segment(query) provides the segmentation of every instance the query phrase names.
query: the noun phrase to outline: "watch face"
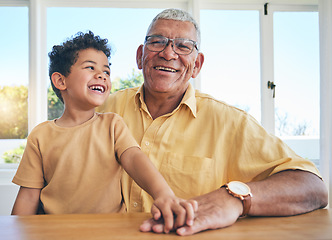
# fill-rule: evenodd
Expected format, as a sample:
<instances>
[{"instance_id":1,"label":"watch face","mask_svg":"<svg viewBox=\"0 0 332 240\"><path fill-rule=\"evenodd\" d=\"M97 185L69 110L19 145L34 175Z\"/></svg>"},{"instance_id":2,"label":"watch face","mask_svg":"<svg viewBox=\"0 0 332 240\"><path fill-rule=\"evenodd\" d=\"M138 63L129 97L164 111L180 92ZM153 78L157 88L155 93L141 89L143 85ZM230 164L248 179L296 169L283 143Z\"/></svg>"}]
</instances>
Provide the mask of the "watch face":
<instances>
[{"instance_id":1,"label":"watch face","mask_svg":"<svg viewBox=\"0 0 332 240\"><path fill-rule=\"evenodd\" d=\"M251 192L250 191L249 187L245 184L241 182L237 181L233 181L228 183L228 188L233 192L236 194L241 195L247 195Z\"/></svg>"}]
</instances>

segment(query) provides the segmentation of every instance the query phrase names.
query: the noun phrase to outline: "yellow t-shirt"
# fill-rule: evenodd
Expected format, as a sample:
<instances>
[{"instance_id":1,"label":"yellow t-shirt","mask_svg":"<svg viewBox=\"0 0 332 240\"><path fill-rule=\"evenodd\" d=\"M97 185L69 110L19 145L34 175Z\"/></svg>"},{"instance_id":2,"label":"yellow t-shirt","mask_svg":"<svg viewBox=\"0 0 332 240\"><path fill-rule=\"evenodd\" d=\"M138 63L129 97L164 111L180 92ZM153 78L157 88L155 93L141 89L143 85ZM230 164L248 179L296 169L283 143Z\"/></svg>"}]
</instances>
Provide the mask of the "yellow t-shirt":
<instances>
[{"instance_id":1,"label":"yellow t-shirt","mask_svg":"<svg viewBox=\"0 0 332 240\"><path fill-rule=\"evenodd\" d=\"M100 213L121 212L125 210L121 191L121 182L122 168L118 162L118 159L125 150L131 147L139 147L126 125L121 117L113 113L106 114L95 114L93 118L86 122L78 126L67 128L57 126L53 121L47 121L36 126L28 137L25 151L18 169L13 181L14 183L24 187L35 188L41 188L41 193L40 198L43 204L45 212L52 214L75 213Z\"/></svg>"},{"instance_id":2,"label":"yellow t-shirt","mask_svg":"<svg viewBox=\"0 0 332 240\"><path fill-rule=\"evenodd\" d=\"M173 112L153 120L150 115L143 99L143 87L123 90L111 95L99 111L110 111L115 112L122 116L138 143L164 177L177 196L187 199L213 191L228 182L234 180L246 182L261 180L277 172L288 169L299 169L319 174L314 164L296 155L288 146L275 136L268 134L258 122L244 111L217 100L206 94L202 94L190 85L180 104ZM147 193L141 189L124 173L122 186L125 202L129 211L150 211L152 200Z\"/></svg>"}]
</instances>

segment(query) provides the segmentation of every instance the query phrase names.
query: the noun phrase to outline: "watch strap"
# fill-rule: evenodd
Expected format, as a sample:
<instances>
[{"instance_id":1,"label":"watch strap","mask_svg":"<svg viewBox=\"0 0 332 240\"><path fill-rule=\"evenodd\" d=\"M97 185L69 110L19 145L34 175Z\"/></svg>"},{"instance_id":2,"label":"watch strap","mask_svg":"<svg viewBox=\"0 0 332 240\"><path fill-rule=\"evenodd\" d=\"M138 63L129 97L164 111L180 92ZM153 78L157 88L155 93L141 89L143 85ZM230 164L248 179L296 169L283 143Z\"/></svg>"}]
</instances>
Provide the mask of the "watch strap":
<instances>
[{"instance_id":1,"label":"watch strap","mask_svg":"<svg viewBox=\"0 0 332 240\"><path fill-rule=\"evenodd\" d=\"M246 216L249 212L251 205L251 194L250 192L247 196L243 196L242 199L240 198L242 201L243 207L243 211L241 215L239 216L242 217Z\"/></svg>"}]
</instances>

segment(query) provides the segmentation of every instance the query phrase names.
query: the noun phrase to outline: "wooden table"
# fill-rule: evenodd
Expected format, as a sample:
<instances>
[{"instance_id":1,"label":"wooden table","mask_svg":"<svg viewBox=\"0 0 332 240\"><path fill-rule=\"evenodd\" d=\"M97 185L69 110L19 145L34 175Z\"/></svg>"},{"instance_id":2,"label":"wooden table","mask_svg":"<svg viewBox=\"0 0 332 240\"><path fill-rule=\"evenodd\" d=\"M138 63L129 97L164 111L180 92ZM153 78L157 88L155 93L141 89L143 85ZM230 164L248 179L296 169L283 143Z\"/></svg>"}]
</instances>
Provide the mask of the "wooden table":
<instances>
[{"instance_id":1,"label":"wooden table","mask_svg":"<svg viewBox=\"0 0 332 240\"><path fill-rule=\"evenodd\" d=\"M205 231L188 237L180 237L173 233L167 234L141 233L138 229L143 220L147 219L151 216L145 213L127 214L107 214L73 215L49 215L27 216L0 216L0 240L22 239L27 240L58 240L77 239L81 240L90 239L96 240L101 239L152 239L156 240L161 239L179 239L190 240L195 239L199 240L228 239L279 239L283 240L294 239L332 239L332 210L322 209L307 214L290 217L252 217L240 219L235 224L230 227L222 229Z\"/></svg>"}]
</instances>

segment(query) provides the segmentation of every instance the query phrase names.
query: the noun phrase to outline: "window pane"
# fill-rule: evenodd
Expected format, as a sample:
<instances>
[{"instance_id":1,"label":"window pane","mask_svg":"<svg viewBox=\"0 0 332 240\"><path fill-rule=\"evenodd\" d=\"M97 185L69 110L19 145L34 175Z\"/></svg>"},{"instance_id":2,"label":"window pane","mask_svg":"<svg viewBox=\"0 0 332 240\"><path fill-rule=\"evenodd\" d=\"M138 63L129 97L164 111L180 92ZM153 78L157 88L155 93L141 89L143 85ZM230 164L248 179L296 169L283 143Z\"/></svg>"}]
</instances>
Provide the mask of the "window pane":
<instances>
[{"instance_id":1,"label":"window pane","mask_svg":"<svg viewBox=\"0 0 332 240\"><path fill-rule=\"evenodd\" d=\"M274 52L276 94L275 104L276 134L282 137L285 142L298 154L314 162L318 168L320 155L319 150L319 124L320 119L319 98L320 87L319 64L319 24L317 12L276 12L274 15Z\"/></svg>"},{"instance_id":2,"label":"window pane","mask_svg":"<svg viewBox=\"0 0 332 240\"><path fill-rule=\"evenodd\" d=\"M7 151L18 148L24 141L28 133L28 107L27 103L28 95L29 62L28 47L28 7L0 7L0 31L2 33L0 40L0 99L1 104L0 109L0 163L4 163L4 151L7 153L5 159L12 159L15 153L9 153Z\"/></svg>"},{"instance_id":3,"label":"window pane","mask_svg":"<svg viewBox=\"0 0 332 240\"><path fill-rule=\"evenodd\" d=\"M205 61L202 69L201 80L202 91L210 94L214 97L245 110L255 117L260 122L260 53L259 46L260 42L259 37L259 11L205 10L201 10L201 14L200 18L202 35L202 43L201 50L205 56Z\"/></svg>"},{"instance_id":4,"label":"window pane","mask_svg":"<svg viewBox=\"0 0 332 240\"><path fill-rule=\"evenodd\" d=\"M276 94L275 104L276 110L276 134L282 136L319 136L319 117L320 113L319 106L319 90L320 86L319 81L319 31L318 12L277 12L274 16L274 54Z\"/></svg>"},{"instance_id":5,"label":"window pane","mask_svg":"<svg viewBox=\"0 0 332 240\"><path fill-rule=\"evenodd\" d=\"M143 43L148 26L156 14L160 12L160 9L142 9L114 8L49 8L47 12L47 49L49 53L54 45L62 43L66 38L70 37L80 31L85 33L90 30L103 38L108 38L113 52L111 58L111 80L114 87L117 80L130 78L134 74L133 71L138 72L136 61L136 51L139 45ZM61 110L54 110L52 103L49 99L49 119L57 118L61 113Z\"/></svg>"}]
</instances>

